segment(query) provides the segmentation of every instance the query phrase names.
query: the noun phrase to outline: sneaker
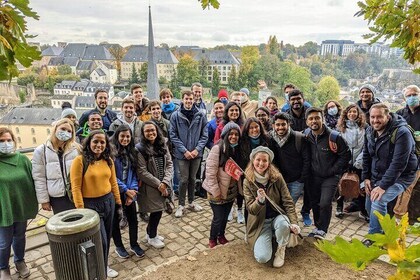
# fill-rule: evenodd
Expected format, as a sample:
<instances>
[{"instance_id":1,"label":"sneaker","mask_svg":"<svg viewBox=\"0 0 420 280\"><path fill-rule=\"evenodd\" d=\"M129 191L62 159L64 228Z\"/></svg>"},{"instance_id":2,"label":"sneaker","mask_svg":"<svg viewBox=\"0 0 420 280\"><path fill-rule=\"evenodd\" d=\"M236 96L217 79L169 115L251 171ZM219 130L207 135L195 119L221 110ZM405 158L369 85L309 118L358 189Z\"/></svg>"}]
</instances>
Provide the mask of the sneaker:
<instances>
[{"instance_id":1,"label":"sneaker","mask_svg":"<svg viewBox=\"0 0 420 280\"><path fill-rule=\"evenodd\" d=\"M232 221L233 219L233 207L232 207L228 216L228 221Z\"/></svg>"},{"instance_id":2,"label":"sneaker","mask_svg":"<svg viewBox=\"0 0 420 280\"><path fill-rule=\"evenodd\" d=\"M118 272L114 270L109 267L107 267L107 277L112 278L116 278L119 274Z\"/></svg>"},{"instance_id":3,"label":"sneaker","mask_svg":"<svg viewBox=\"0 0 420 280\"><path fill-rule=\"evenodd\" d=\"M191 202L188 206L188 208L190 211L197 212L202 211L203 209L200 205L194 202L192 204Z\"/></svg>"},{"instance_id":4,"label":"sneaker","mask_svg":"<svg viewBox=\"0 0 420 280\"><path fill-rule=\"evenodd\" d=\"M143 249L138 245L132 247L131 246L130 251L134 253L137 257L142 258L145 256L145 253Z\"/></svg>"},{"instance_id":5,"label":"sneaker","mask_svg":"<svg viewBox=\"0 0 420 280\"><path fill-rule=\"evenodd\" d=\"M237 223L242 224L244 223L245 219L244 220L244 215L242 211L242 209L238 209L237 212Z\"/></svg>"},{"instance_id":6,"label":"sneaker","mask_svg":"<svg viewBox=\"0 0 420 280\"><path fill-rule=\"evenodd\" d=\"M10 269L8 268L6 269L1 269L0 272L0 279L5 280L10 280L12 279L10 273Z\"/></svg>"},{"instance_id":7,"label":"sneaker","mask_svg":"<svg viewBox=\"0 0 420 280\"><path fill-rule=\"evenodd\" d=\"M183 216L184 209L185 207L181 205L179 205L175 213L175 217L179 218Z\"/></svg>"},{"instance_id":8,"label":"sneaker","mask_svg":"<svg viewBox=\"0 0 420 280\"><path fill-rule=\"evenodd\" d=\"M217 240L209 239L209 248L211 249L215 247L216 245L217 247Z\"/></svg>"},{"instance_id":9,"label":"sneaker","mask_svg":"<svg viewBox=\"0 0 420 280\"><path fill-rule=\"evenodd\" d=\"M140 219L144 221L144 222L148 222L150 218L148 214L146 213L141 213L140 211L139 215Z\"/></svg>"},{"instance_id":10,"label":"sneaker","mask_svg":"<svg viewBox=\"0 0 420 280\"><path fill-rule=\"evenodd\" d=\"M159 238L155 237L156 238L149 238L148 240L148 244L157 249L161 249L161 248L165 247L165 245Z\"/></svg>"},{"instance_id":11,"label":"sneaker","mask_svg":"<svg viewBox=\"0 0 420 280\"><path fill-rule=\"evenodd\" d=\"M366 239L362 241L363 245L369 248L370 247L373 245L374 241L373 241L369 239Z\"/></svg>"},{"instance_id":12,"label":"sneaker","mask_svg":"<svg viewBox=\"0 0 420 280\"><path fill-rule=\"evenodd\" d=\"M276 254L275 252L275 257L273 261L273 267L279 268L283 266L284 264L285 254L286 246L279 246L277 249Z\"/></svg>"},{"instance_id":13,"label":"sneaker","mask_svg":"<svg viewBox=\"0 0 420 280\"><path fill-rule=\"evenodd\" d=\"M315 238L320 240L324 240L326 236L326 232L325 232L322 230L317 230L317 232L315 232L314 237Z\"/></svg>"},{"instance_id":14,"label":"sneaker","mask_svg":"<svg viewBox=\"0 0 420 280\"><path fill-rule=\"evenodd\" d=\"M309 213L302 213L303 221L305 227L308 227L312 225L312 221L310 217Z\"/></svg>"},{"instance_id":15,"label":"sneaker","mask_svg":"<svg viewBox=\"0 0 420 280\"><path fill-rule=\"evenodd\" d=\"M306 236L309 237L315 237L315 233L319 230L316 228L311 231L313 232L311 232Z\"/></svg>"},{"instance_id":16,"label":"sneaker","mask_svg":"<svg viewBox=\"0 0 420 280\"><path fill-rule=\"evenodd\" d=\"M341 207L337 207L336 211L335 216L336 217L340 219L342 219L344 216L343 209Z\"/></svg>"},{"instance_id":17,"label":"sneaker","mask_svg":"<svg viewBox=\"0 0 420 280\"><path fill-rule=\"evenodd\" d=\"M129 254L124 247L116 247L115 252L119 257L124 259L129 258Z\"/></svg>"},{"instance_id":18,"label":"sneaker","mask_svg":"<svg viewBox=\"0 0 420 280\"><path fill-rule=\"evenodd\" d=\"M15 265L17 271L20 277L21 278L25 278L29 277L30 273L30 271L25 262L23 261L18 261L20 262L16 262Z\"/></svg>"},{"instance_id":19,"label":"sneaker","mask_svg":"<svg viewBox=\"0 0 420 280\"><path fill-rule=\"evenodd\" d=\"M220 236L219 235L218 240L219 244L224 245L228 243L229 243L229 242L224 235Z\"/></svg>"},{"instance_id":20,"label":"sneaker","mask_svg":"<svg viewBox=\"0 0 420 280\"><path fill-rule=\"evenodd\" d=\"M157 238L161 241L163 242L165 239L163 236L157 235L154 237ZM151 238L149 236L146 232L146 239L145 237L146 242Z\"/></svg>"},{"instance_id":21,"label":"sneaker","mask_svg":"<svg viewBox=\"0 0 420 280\"><path fill-rule=\"evenodd\" d=\"M359 217L363 219L368 223L370 222L370 218L368 214L366 213L368 212L364 212L360 211L359 213Z\"/></svg>"}]
</instances>

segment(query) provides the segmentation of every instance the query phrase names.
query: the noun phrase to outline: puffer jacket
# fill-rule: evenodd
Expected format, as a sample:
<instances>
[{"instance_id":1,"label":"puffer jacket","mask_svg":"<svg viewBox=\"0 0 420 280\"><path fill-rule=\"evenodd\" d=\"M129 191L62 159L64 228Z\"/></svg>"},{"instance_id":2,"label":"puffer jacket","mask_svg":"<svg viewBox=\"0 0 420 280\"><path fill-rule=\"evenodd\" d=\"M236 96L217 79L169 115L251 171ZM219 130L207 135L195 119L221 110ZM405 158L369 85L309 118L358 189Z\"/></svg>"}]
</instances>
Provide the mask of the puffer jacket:
<instances>
[{"instance_id":1,"label":"puffer jacket","mask_svg":"<svg viewBox=\"0 0 420 280\"><path fill-rule=\"evenodd\" d=\"M143 122L141 121L136 117L134 117L134 121L130 124L126 122L122 113L117 114L117 119L113 121L109 128L109 131L115 132L118 128L120 125L125 124L129 126L133 134L134 138L134 142L135 144L139 143L141 134L141 129Z\"/></svg>"},{"instance_id":2,"label":"puffer jacket","mask_svg":"<svg viewBox=\"0 0 420 280\"><path fill-rule=\"evenodd\" d=\"M65 187L71 167L71 165L75 157L79 156L79 147L77 143L74 143L70 149L64 153L62 159L63 173L60 164L58 155L49 139L46 143L39 146L35 149L32 159L32 174L35 185L35 187L38 203L46 203L50 201L49 197L62 197L66 195L66 191Z\"/></svg>"},{"instance_id":3,"label":"puffer jacket","mask_svg":"<svg viewBox=\"0 0 420 280\"><path fill-rule=\"evenodd\" d=\"M193 151L195 148L199 153L197 157L202 157L204 149L208 139L207 118L202 112L197 110L193 117L191 123L187 118L181 111L181 109L174 112L171 117L170 123L169 138L170 138L174 148L174 154L175 158L180 159L185 159L184 154L187 151Z\"/></svg>"},{"instance_id":4,"label":"puffer jacket","mask_svg":"<svg viewBox=\"0 0 420 280\"><path fill-rule=\"evenodd\" d=\"M370 179L372 186L378 186L385 190L396 183L400 183L407 188L415 179L417 167L417 157L415 153L415 143L411 131L408 129L407 124L403 117L390 112L391 118L386 127L384 132L378 137L376 131L371 127L366 128L365 140L363 152L363 165L362 180ZM391 135L396 128L398 128L396 135L394 144L391 143Z\"/></svg>"},{"instance_id":5,"label":"puffer jacket","mask_svg":"<svg viewBox=\"0 0 420 280\"><path fill-rule=\"evenodd\" d=\"M346 121L346 130L343 132L341 132L341 135L347 143L352 154L352 157L349 164L353 163L353 165L355 164L358 157L362 151L364 142L365 129L364 128L360 128L354 121Z\"/></svg>"},{"instance_id":6,"label":"puffer jacket","mask_svg":"<svg viewBox=\"0 0 420 280\"><path fill-rule=\"evenodd\" d=\"M220 145L214 145L209 154L206 160L205 179L202 185L205 190L209 192L212 196L216 198L220 196L222 200L227 198L229 186L230 186L232 177L225 172L223 167L219 165L219 161L220 157L221 149ZM238 185L239 192L242 194L242 187L241 180L239 180Z\"/></svg>"}]
</instances>

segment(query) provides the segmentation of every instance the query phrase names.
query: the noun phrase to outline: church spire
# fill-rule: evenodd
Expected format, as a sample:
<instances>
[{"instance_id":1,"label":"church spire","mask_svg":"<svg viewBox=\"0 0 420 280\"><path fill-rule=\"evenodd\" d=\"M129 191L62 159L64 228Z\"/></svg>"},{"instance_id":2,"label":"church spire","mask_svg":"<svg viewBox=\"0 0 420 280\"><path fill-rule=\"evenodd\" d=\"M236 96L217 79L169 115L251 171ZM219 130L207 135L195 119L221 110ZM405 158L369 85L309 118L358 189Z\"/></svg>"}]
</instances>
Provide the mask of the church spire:
<instances>
[{"instance_id":1,"label":"church spire","mask_svg":"<svg viewBox=\"0 0 420 280\"><path fill-rule=\"evenodd\" d=\"M159 92L160 90L158 81L156 61L154 43L153 31L152 24L151 11L151 7L149 4L149 23L148 46L148 63L147 86L147 95L149 99L159 99Z\"/></svg>"}]
</instances>

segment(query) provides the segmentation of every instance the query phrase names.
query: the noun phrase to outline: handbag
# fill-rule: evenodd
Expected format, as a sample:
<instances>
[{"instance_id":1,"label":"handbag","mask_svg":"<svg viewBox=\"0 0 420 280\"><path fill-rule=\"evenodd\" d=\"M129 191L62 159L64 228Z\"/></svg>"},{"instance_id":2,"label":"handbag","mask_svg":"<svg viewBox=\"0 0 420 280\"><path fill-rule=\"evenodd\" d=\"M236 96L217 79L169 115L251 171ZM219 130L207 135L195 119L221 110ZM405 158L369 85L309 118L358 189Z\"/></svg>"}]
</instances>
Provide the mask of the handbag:
<instances>
[{"instance_id":1,"label":"handbag","mask_svg":"<svg viewBox=\"0 0 420 280\"><path fill-rule=\"evenodd\" d=\"M350 199L359 197L360 193L360 181L359 176L354 172L350 171L344 173L341 178L338 185L339 192L341 196Z\"/></svg>"}]
</instances>

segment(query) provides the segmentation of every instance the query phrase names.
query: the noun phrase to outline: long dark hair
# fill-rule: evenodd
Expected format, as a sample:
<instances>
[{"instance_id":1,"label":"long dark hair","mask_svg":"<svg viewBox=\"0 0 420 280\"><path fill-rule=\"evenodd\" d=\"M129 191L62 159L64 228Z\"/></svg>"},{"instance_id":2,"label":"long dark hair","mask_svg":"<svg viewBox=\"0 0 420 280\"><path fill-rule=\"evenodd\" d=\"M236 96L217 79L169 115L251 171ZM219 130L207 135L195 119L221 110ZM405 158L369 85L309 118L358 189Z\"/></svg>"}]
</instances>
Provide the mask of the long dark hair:
<instances>
[{"instance_id":1,"label":"long dark hair","mask_svg":"<svg viewBox=\"0 0 420 280\"><path fill-rule=\"evenodd\" d=\"M225 134L223 139L216 145L220 145L219 167L224 167L228 159L231 157L236 163L241 164L241 161L242 162L240 149L241 145L241 133L238 129L239 137L238 144L236 147L232 148L230 145L228 138L229 134L232 129L237 130L236 128L232 128Z\"/></svg>"},{"instance_id":2,"label":"long dark hair","mask_svg":"<svg viewBox=\"0 0 420 280\"><path fill-rule=\"evenodd\" d=\"M242 141L241 148L243 156L245 159L249 157L249 153L250 154L252 149L251 146L251 139L248 134L249 133L250 125L254 122L258 124L260 129L260 137L259 135L260 142L260 146L268 146L269 140L264 127L260 121L256 118L255 117L251 117L246 120L242 132Z\"/></svg>"},{"instance_id":3,"label":"long dark hair","mask_svg":"<svg viewBox=\"0 0 420 280\"><path fill-rule=\"evenodd\" d=\"M125 124L123 124L119 126L110 140L113 147L113 159L118 158L122 156L127 156L132 167L135 171L137 164L136 153L133 134L129 126ZM127 132L125 131L129 131L131 138L131 139L128 145L126 146L121 145L119 141L119 135L123 132Z\"/></svg>"},{"instance_id":4,"label":"long dark hair","mask_svg":"<svg viewBox=\"0 0 420 280\"><path fill-rule=\"evenodd\" d=\"M104 151L101 155L100 159L104 159L107 162L108 166L112 166L112 158L111 160L112 148L109 139L105 132L101 130L95 130L91 132L90 133L83 143L83 147L82 154L83 156L86 160L88 164L92 164L96 161L94 153L91 150L90 145L92 140L95 135L100 134L104 135L105 136L106 146Z\"/></svg>"},{"instance_id":5,"label":"long dark hair","mask_svg":"<svg viewBox=\"0 0 420 280\"><path fill-rule=\"evenodd\" d=\"M353 108L355 108L357 110L358 114L358 116L356 120L355 121L359 128L364 128L366 125L366 119L365 115L361 109L360 108L360 107L355 104L351 104L343 110L338 121L337 127L339 131L343 133L345 132L347 127L346 124L346 120L348 120L347 113Z\"/></svg>"},{"instance_id":6,"label":"long dark hair","mask_svg":"<svg viewBox=\"0 0 420 280\"><path fill-rule=\"evenodd\" d=\"M152 121L147 121L143 123L141 130L140 145L139 151L146 159L150 156L164 156L167 152L168 149L166 144L166 140L163 136L162 133L157 125L157 124ZM154 126L156 130L157 136L153 144L148 140L145 138L144 131L145 126L149 124Z\"/></svg>"},{"instance_id":7,"label":"long dark hair","mask_svg":"<svg viewBox=\"0 0 420 280\"><path fill-rule=\"evenodd\" d=\"M239 108L239 116L237 120L234 122L237 124L241 127L243 123L243 114L242 109L240 105L234 102L229 102L225 107L223 117L223 124L225 124L231 121L228 116L228 111L231 107L236 106Z\"/></svg>"}]
</instances>

